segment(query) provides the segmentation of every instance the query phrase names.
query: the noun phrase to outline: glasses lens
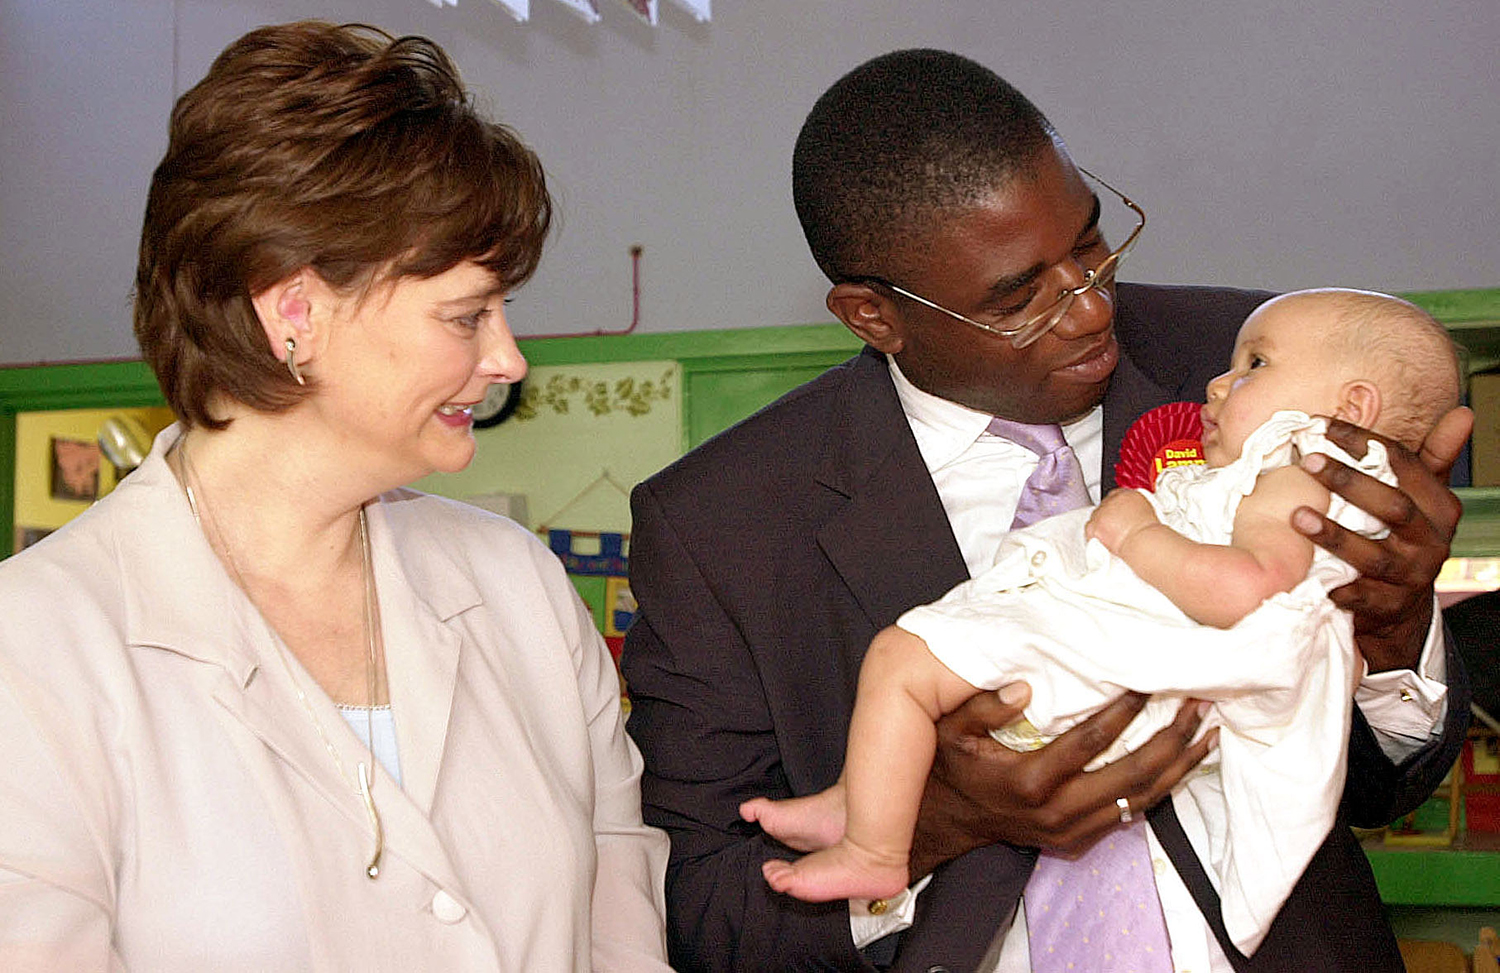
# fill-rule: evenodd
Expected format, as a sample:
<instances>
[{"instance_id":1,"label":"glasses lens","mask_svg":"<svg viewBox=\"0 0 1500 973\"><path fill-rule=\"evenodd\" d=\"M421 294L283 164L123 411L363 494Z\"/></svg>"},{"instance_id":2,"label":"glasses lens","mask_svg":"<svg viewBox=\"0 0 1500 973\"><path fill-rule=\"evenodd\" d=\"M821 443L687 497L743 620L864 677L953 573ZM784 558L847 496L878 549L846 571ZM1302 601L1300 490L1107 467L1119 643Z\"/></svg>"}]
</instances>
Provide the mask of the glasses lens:
<instances>
[{"instance_id":1,"label":"glasses lens","mask_svg":"<svg viewBox=\"0 0 1500 973\"><path fill-rule=\"evenodd\" d=\"M1134 247L1144 221L1142 216L1129 206L1120 195L1090 175L1087 179L1100 200L1100 233L1107 246L1117 247L1091 269L1086 284L1080 289L1083 293L1110 285L1115 280L1120 264ZM1018 349L1027 347L1056 326L1068 312L1077 294L1073 290L1063 291L1057 301L1028 321L1011 338L1013 346Z\"/></svg>"},{"instance_id":2,"label":"glasses lens","mask_svg":"<svg viewBox=\"0 0 1500 973\"><path fill-rule=\"evenodd\" d=\"M1070 290L1064 292L1053 305L1030 320L1011 336L1011 342L1014 348L1022 349L1033 343L1056 326L1068 312L1074 299L1074 292Z\"/></svg>"},{"instance_id":3,"label":"glasses lens","mask_svg":"<svg viewBox=\"0 0 1500 973\"><path fill-rule=\"evenodd\" d=\"M1098 288L1110 284L1116 277L1119 265L1125 255L1124 253L1109 255L1098 267L1094 268L1093 273L1089 278L1087 286L1091 288Z\"/></svg>"},{"instance_id":4,"label":"glasses lens","mask_svg":"<svg viewBox=\"0 0 1500 973\"><path fill-rule=\"evenodd\" d=\"M1108 255L1101 264L1089 271L1088 282L1077 290L1065 290L1055 303L1030 320L1012 336L1012 346L1018 349L1027 347L1056 326L1068 312L1075 298L1083 293L1108 286L1114 281L1119 265L1125 254L1121 252Z\"/></svg>"}]
</instances>

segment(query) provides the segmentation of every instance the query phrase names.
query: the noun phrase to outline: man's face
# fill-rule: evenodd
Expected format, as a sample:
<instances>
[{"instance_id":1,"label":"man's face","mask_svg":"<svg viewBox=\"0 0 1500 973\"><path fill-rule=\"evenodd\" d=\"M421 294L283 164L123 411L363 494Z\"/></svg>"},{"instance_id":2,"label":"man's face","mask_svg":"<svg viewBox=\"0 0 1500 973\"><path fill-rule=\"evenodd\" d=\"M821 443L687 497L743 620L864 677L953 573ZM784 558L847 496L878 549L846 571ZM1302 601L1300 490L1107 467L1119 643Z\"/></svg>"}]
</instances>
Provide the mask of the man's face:
<instances>
[{"instance_id":1,"label":"man's face","mask_svg":"<svg viewBox=\"0 0 1500 973\"><path fill-rule=\"evenodd\" d=\"M1063 290L1083 285L1085 269L1097 265L1110 250L1097 228L1098 200L1060 148L1045 150L1034 175L1024 175L998 190L990 199L942 225L924 240L917 279L896 281L913 292L981 323L1014 328L1055 300ZM888 348L905 374L918 388L981 412L1027 423L1065 422L1081 416L1099 402L1119 357L1113 330L1113 285L1079 296L1055 328L1025 349L1015 349L1007 337L990 333L900 296L893 298L892 341Z\"/></svg>"}]
</instances>

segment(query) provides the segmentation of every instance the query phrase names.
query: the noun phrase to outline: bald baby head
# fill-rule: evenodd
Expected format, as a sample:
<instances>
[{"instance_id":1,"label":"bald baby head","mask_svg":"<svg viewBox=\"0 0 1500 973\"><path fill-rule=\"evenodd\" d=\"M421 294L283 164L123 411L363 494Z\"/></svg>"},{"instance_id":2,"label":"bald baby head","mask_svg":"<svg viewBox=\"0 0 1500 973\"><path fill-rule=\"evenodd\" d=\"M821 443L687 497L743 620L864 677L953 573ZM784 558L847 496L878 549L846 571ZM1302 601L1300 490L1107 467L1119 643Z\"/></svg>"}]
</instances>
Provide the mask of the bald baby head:
<instances>
[{"instance_id":1,"label":"bald baby head","mask_svg":"<svg viewBox=\"0 0 1500 973\"><path fill-rule=\"evenodd\" d=\"M1374 292L1340 288L1324 288L1293 292L1274 299L1262 308L1288 311L1318 333L1330 356L1381 389L1381 408L1372 429L1416 451L1439 418L1459 404L1462 376L1458 351L1448 331L1425 311L1406 300Z\"/></svg>"}]
</instances>

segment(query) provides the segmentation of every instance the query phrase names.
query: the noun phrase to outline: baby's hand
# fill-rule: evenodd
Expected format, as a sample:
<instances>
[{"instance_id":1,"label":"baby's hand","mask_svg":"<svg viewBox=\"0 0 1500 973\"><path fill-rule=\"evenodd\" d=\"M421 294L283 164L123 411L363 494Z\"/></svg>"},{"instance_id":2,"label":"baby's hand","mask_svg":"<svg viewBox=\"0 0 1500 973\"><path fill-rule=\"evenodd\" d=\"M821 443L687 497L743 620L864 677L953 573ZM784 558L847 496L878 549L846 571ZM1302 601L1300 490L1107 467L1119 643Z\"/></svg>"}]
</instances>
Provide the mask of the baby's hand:
<instances>
[{"instance_id":1,"label":"baby's hand","mask_svg":"<svg viewBox=\"0 0 1500 973\"><path fill-rule=\"evenodd\" d=\"M1086 538L1097 538L1111 553L1118 553L1130 535L1143 528L1158 523L1158 519L1149 501L1137 489L1119 488L1110 492L1094 510L1085 527Z\"/></svg>"}]
</instances>

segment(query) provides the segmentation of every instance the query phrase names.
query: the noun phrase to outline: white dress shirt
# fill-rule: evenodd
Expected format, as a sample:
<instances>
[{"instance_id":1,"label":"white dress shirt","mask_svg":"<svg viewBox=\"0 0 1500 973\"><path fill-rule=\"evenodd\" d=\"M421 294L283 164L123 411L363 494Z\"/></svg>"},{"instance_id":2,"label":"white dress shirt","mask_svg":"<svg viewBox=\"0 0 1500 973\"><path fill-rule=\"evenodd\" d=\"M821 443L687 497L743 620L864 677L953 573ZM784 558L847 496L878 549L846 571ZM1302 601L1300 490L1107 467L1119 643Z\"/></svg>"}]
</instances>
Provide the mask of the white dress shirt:
<instances>
[{"instance_id":1,"label":"white dress shirt","mask_svg":"<svg viewBox=\"0 0 1500 973\"><path fill-rule=\"evenodd\" d=\"M971 575L979 573L992 563L1001 538L1007 533L1024 485L1039 460L1029 449L986 432L991 417L916 389L891 360L890 370L899 398ZM1365 676L1356 693L1355 700L1387 755L1397 761L1424 746L1441 727L1445 709L1444 665L1440 616L1434 611L1434 622L1417 671L1402 670ZM1152 833L1146 829L1176 970L1229 973L1232 969L1185 886ZM870 916L863 902L850 902L851 928L856 945L863 946L911 924L916 897L928 880L924 879L893 900L881 916ZM1103 410L1098 407L1062 430L1081 463L1092 501L1100 500L1103 457ZM1018 909L1015 923L1002 948L994 973L1029 973L1030 964L1023 909ZM1207 828L1189 807L1177 808L1182 827L1201 860L1207 854Z\"/></svg>"}]
</instances>

